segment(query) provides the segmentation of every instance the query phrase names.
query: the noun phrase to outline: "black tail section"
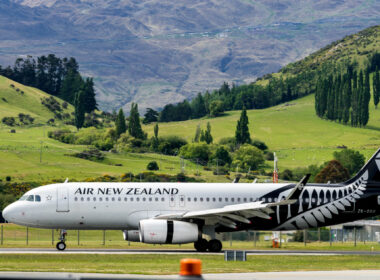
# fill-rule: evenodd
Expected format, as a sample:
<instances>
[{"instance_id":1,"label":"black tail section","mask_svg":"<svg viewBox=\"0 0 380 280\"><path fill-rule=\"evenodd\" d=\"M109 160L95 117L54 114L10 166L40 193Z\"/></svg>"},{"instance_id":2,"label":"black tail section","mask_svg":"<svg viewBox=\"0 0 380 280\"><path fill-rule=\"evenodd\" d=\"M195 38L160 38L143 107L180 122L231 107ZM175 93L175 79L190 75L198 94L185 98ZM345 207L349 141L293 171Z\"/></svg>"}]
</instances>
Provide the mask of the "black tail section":
<instances>
[{"instance_id":1,"label":"black tail section","mask_svg":"<svg viewBox=\"0 0 380 280\"><path fill-rule=\"evenodd\" d=\"M367 187L373 186L380 187L380 149L378 149L374 155L371 158L362 168L354 177L344 183L345 184L347 185L352 183L360 179L368 170L368 176L367 183L368 181Z\"/></svg>"}]
</instances>

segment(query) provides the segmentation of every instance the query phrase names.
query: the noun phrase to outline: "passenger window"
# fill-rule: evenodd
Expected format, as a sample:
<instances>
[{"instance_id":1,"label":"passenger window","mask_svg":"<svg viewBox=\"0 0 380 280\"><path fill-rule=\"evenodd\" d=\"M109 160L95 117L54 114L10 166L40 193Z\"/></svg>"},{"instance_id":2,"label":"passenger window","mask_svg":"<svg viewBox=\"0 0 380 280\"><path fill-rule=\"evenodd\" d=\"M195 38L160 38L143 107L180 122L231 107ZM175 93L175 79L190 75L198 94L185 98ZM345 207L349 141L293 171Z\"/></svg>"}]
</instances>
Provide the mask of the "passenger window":
<instances>
[{"instance_id":1,"label":"passenger window","mask_svg":"<svg viewBox=\"0 0 380 280\"><path fill-rule=\"evenodd\" d=\"M152 201L152 199L153 198L149 197L149 201Z\"/></svg>"},{"instance_id":2,"label":"passenger window","mask_svg":"<svg viewBox=\"0 0 380 280\"><path fill-rule=\"evenodd\" d=\"M124 201L127 201L128 200L126 196L124 199Z\"/></svg>"},{"instance_id":3,"label":"passenger window","mask_svg":"<svg viewBox=\"0 0 380 280\"><path fill-rule=\"evenodd\" d=\"M85 198L81 197L81 201L84 201L84 199Z\"/></svg>"},{"instance_id":4,"label":"passenger window","mask_svg":"<svg viewBox=\"0 0 380 280\"><path fill-rule=\"evenodd\" d=\"M219 202L222 202L222 198L220 196L219 198Z\"/></svg>"},{"instance_id":5,"label":"passenger window","mask_svg":"<svg viewBox=\"0 0 380 280\"><path fill-rule=\"evenodd\" d=\"M157 198L156 196L155 201L159 201L158 196Z\"/></svg>"},{"instance_id":6,"label":"passenger window","mask_svg":"<svg viewBox=\"0 0 380 280\"><path fill-rule=\"evenodd\" d=\"M141 200L137 197L136 200L138 202Z\"/></svg>"},{"instance_id":7,"label":"passenger window","mask_svg":"<svg viewBox=\"0 0 380 280\"><path fill-rule=\"evenodd\" d=\"M130 201L132 201L133 203L134 198L132 197L131 196Z\"/></svg>"},{"instance_id":8,"label":"passenger window","mask_svg":"<svg viewBox=\"0 0 380 280\"><path fill-rule=\"evenodd\" d=\"M29 201L34 201L34 195L29 195L26 200Z\"/></svg>"},{"instance_id":9,"label":"passenger window","mask_svg":"<svg viewBox=\"0 0 380 280\"><path fill-rule=\"evenodd\" d=\"M212 200L213 200L214 203L216 200L215 196Z\"/></svg>"},{"instance_id":10,"label":"passenger window","mask_svg":"<svg viewBox=\"0 0 380 280\"><path fill-rule=\"evenodd\" d=\"M237 198L237 200L239 203L241 199L239 198Z\"/></svg>"},{"instance_id":11,"label":"passenger window","mask_svg":"<svg viewBox=\"0 0 380 280\"><path fill-rule=\"evenodd\" d=\"M189 197L187 199L189 203L191 200L191 198Z\"/></svg>"},{"instance_id":12,"label":"passenger window","mask_svg":"<svg viewBox=\"0 0 380 280\"><path fill-rule=\"evenodd\" d=\"M195 202L197 202L197 198L195 196L194 201Z\"/></svg>"},{"instance_id":13,"label":"passenger window","mask_svg":"<svg viewBox=\"0 0 380 280\"><path fill-rule=\"evenodd\" d=\"M35 201L38 202L42 201L41 200L41 199L40 195L36 195L35 197Z\"/></svg>"},{"instance_id":14,"label":"passenger window","mask_svg":"<svg viewBox=\"0 0 380 280\"><path fill-rule=\"evenodd\" d=\"M246 202L247 202L247 198L244 198L243 201Z\"/></svg>"},{"instance_id":15,"label":"passenger window","mask_svg":"<svg viewBox=\"0 0 380 280\"><path fill-rule=\"evenodd\" d=\"M164 202L165 200L164 196L163 198L162 196L161 201Z\"/></svg>"},{"instance_id":16,"label":"passenger window","mask_svg":"<svg viewBox=\"0 0 380 280\"><path fill-rule=\"evenodd\" d=\"M95 198L94 196L93 201L96 201L96 197Z\"/></svg>"},{"instance_id":17,"label":"passenger window","mask_svg":"<svg viewBox=\"0 0 380 280\"><path fill-rule=\"evenodd\" d=\"M112 201L115 201L115 199L116 198L112 197Z\"/></svg>"},{"instance_id":18,"label":"passenger window","mask_svg":"<svg viewBox=\"0 0 380 280\"><path fill-rule=\"evenodd\" d=\"M234 202L235 200L235 198L231 198L231 202Z\"/></svg>"},{"instance_id":19,"label":"passenger window","mask_svg":"<svg viewBox=\"0 0 380 280\"><path fill-rule=\"evenodd\" d=\"M104 199L107 201L110 199L107 197Z\"/></svg>"},{"instance_id":20,"label":"passenger window","mask_svg":"<svg viewBox=\"0 0 380 280\"><path fill-rule=\"evenodd\" d=\"M225 201L228 202L228 198L226 196Z\"/></svg>"},{"instance_id":21,"label":"passenger window","mask_svg":"<svg viewBox=\"0 0 380 280\"><path fill-rule=\"evenodd\" d=\"M184 198L182 197L180 197L180 201L183 202L184 200Z\"/></svg>"},{"instance_id":22,"label":"passenger window","mask_svg":"<svg viewBox=\"0 0 380 280\"><path fill-rule=\"evenodd\" d=\"M251 202L255 201L254 200L251 196L250 201Z\"/></svg>"},{"instance_id":23,"label":"passenger window","mask_svg":"<svg viewBox=\"0 0 380 280\"><path fill-rule=\"evenodd\" d=\"M78 201L78 198L76 197L73 199L76 201Z\"/></svg>"},{"instance_id":24,"label":"passenger window","mask_svg":"<svg viewBox=\"0 0 380 280\"><path fill-rule=\"evenodd\" d=\"M203 202L203 198L201 196L200 201L201 202Z\"/></svg>"},{"instance_id":25,"label":"passenger window","mask_svg":"<svg viewBox=\"0 0 380 280\"><path fill-rule=\"evenodd\" d=\"M99 199L100 202L103 200L101 196Z\"/></svg>"},{"instance_id":26,"label":"passenger window","mask_svg":"<svg viewBox=\"0 0 380 280\"><path fill-rule=\"evenodd\" d=\"M90 201L90 197L87 197L87 201Z\"/></svg>"},{"instance_id":27,"label":"passenger window","mask_svg":"<svg viewBox=\"0 0 380 280\"><path fill-rule=\"evenodd\" d=\"M211 200L207 197L206 200L208 202Z\"/></svg>"},{"instance_id":28,"label":"passenger window","mask_svg":"<svg viewBox=\"0 0 380 280\"><path fill-rule=\"evenodd\" d=\"M146 201L146 198L144 197L141 199L144 201Z\"/></svg>"},{"instance_id":29,"label":"passenger window","mask_svg":"<svg viewBox=\"0 0 380 280\"><path fill-rule=\"evenodd\" d=\"M119 196L118 201L121 201L121 197L120 198Z\"/></svg>"}]
</instances>

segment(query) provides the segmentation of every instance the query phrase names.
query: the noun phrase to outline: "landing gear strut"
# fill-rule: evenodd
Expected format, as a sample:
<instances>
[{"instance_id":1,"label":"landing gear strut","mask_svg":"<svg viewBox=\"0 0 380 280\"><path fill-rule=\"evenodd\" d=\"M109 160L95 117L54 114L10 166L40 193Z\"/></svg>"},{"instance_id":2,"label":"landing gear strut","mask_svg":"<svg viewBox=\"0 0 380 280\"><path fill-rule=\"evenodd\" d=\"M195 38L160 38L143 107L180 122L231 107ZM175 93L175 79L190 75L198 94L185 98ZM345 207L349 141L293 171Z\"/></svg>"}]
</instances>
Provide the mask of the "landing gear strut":
<instances>
[{"instance_id":1,"label":"landing gear strut","mask_svg":"<svg viewBox=\"0 0 380 280\"><path fill-rule=\"evenodd\" d=\"M62 251L66 249L66 245L65 242L67 233L66 230L62 230L60 231L60 235L59 240L61 241L57 243L56 246L57 250Z\"/></svg>"},{"instance_id":2,"label":"landing gear strut","mask_svg":"<svg viewBox=\"0 0 380 280\"><path fill-rule=\"evenodd\" d=\"M194 242L194 248L199 252L207 252L205 251L214 252L220 252L222 249L222 244L219 240L215 239L208 241L205 239L201 239L201 240Z\"/></svg>"}]
</instances>

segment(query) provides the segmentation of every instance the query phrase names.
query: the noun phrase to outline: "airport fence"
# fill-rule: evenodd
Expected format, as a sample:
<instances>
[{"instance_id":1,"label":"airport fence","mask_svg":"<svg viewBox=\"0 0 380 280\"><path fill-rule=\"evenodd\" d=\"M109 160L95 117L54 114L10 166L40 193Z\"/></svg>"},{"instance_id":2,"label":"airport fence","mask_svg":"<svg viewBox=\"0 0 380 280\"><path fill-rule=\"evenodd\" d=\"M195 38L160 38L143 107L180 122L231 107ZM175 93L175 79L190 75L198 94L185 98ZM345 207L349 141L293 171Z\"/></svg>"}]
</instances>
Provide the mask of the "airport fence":
<instances>
[{"instance_id":1,"label":"airport fence","mask_svg":"<svg viewBox=\"0 0 380 280\"><path fill-rule=\"evenodd\" d=\"M240 249L269 248L273 246L287 248L308 247L319 246L319 244L324 247L333 246L343 246L354 247L360 245L371 245L380 247L379 240L379 232L372 228L355 228L343 229L326 228L296 231L282 232L260 231L249 231L218 234L217 238L223 241L223 248ZM59 239L59 230L39 229L19 226L12 224L0 224L0 246L7 247L50 247L55 246ZM69 247L106 248L151 248L152 245L134 242L124 241L121 230L67 230L66 242ZM188 249L193 247L192 243L182 245L174 245L178 248ZM167 246L173 247L173 245L153 245L158 247Z\"/></svg>"}]
</instances>

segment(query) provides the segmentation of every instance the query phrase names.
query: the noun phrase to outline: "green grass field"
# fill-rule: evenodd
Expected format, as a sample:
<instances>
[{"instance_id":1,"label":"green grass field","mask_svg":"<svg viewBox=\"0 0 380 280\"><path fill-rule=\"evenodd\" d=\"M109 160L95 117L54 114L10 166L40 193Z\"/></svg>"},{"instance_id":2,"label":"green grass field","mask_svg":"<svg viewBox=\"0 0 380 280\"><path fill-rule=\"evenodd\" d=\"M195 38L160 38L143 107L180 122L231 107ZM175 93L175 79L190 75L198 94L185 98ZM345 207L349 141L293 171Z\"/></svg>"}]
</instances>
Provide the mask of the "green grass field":
<instances>
[{"instance_id":1,"label":"green grass field","mask_svg":"<svg viewBox=\"0 0 380 280\"><path fill-rule=\"evenodd\" d=\"M89 273L138 274L162 275L171 274L178 274L180 260L184 258L199 258L202 262L202 273L232 273L255 272L284 271L338 270L380 269L380 256L373 255L371 256L284 256L274 259L274 256L248 256L246 262L224 262L224 256L182 254L184 255L151 255L147 254L121 255L108 255L86 254L82 255L64 254L60 255L34 254L18 254L4 255L0 255L0 271L39 271Z\"/></svg>"},{"instance_id":2,"label":"green grass field","mask_svg":"<svg viewBox=\"0 0 380 280\"><path fill-rule=\"evenodd\" d=\"M281 169L307 166L311 164L319 164L332 159L333 152L337 150L337 146L345 145L350 148L358 150L368 158L380 147L380 109L375 110L374 105L370 104L370 120L367 128L354 128L337 123L321 119L316 116L314 109L314 94L285 104L262 110L248 110L249 128L253 139L259 139L265 142L271 150L277 153L279 160L279 165ZM231 111L220 117L211 119L191 120L183 122L159 123L159 135L170 135L174 134L185 137L190 142L199 123L204 130L208 121L211 125L214 141L218 142L222 137L233 137L237 121L240 116L240 111ZM153 133L153 124L144 128L151 136Z\"/></svg>"}]
</instances>

